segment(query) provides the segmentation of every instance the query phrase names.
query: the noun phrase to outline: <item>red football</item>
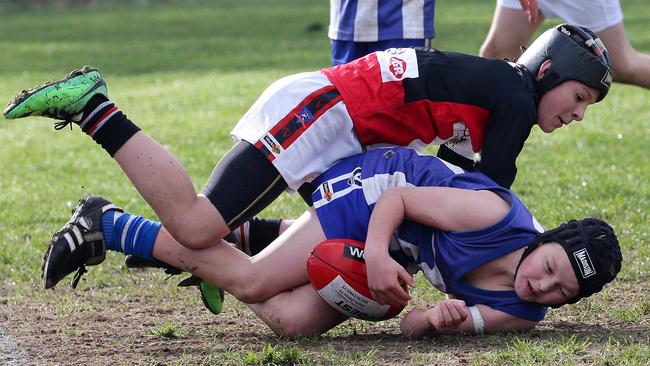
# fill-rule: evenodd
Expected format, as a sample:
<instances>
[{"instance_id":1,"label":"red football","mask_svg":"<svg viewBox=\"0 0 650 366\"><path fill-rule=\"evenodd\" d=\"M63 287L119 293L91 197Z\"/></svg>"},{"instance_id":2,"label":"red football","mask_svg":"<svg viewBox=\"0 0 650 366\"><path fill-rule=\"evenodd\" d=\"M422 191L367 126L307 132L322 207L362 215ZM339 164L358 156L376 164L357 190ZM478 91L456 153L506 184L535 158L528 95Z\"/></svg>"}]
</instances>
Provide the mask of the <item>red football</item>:
<instances>
[{"instance_id":1,"label":"red football","mask_svg":"<svg viewBox=\"0 0 650 366\"><path fill-rule=\"evenodd\" d=\"M365 263L363 257L364 243L358 241L345 239L331 239L318 244L311 253L307 262L307 273L313 287L327 303L342 313L352 317L367 320L382 320L389 319L399 314L403 308L389 305L382 305L374 301L368 287Z\"/></svg>"}]
</instances>

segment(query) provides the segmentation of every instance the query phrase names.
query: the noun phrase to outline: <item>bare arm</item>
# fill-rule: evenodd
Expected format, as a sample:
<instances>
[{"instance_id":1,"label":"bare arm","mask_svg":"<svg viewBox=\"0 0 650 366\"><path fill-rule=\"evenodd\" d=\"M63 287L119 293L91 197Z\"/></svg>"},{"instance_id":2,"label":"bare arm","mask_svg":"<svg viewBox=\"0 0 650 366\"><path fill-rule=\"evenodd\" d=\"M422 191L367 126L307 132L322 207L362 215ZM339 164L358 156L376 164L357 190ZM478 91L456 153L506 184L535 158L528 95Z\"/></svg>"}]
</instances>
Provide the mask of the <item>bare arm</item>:
<instances>
[{"instance_id":1,"label":"bare arm","mask_svg":"<svg viewBox=\"0 0 650 366\"><path fill-rule=\"evenodd\" d=\"M417 338L429 335L437 335L454 334L462 332L469 333L474 333L474 325L471 313L468 308L462 300L447 299L438 303L432 309L421 309L417 308L410 311L402 320L400 324L400 328L403 335L412 338ZM527 331L532 329L537 323L537 322L527 320L496 310L484 305L477 305L485 326L485 332L516 331Z\"/></svg>"},{"instance_id":2,"label":"bare arm","mask_svg":"<svg viewBox=\"0 0 650 366\"><path fill-rule=\"evenodd\" d=\"M494 193L487 191L475 191L462 189L441 187L397 187L384 191L375 206L370 221L364 256L366 262L369 288L375 299L382 304L405 305L410 298L406 290L402 287L404 283L414 288L414 281L404 268L392 259L388 253L389 241L395 230L405 219L443 230L450 231L472 230L484 228L497 223L509 210L509 205Z\"/></svg>"}]
</instances>

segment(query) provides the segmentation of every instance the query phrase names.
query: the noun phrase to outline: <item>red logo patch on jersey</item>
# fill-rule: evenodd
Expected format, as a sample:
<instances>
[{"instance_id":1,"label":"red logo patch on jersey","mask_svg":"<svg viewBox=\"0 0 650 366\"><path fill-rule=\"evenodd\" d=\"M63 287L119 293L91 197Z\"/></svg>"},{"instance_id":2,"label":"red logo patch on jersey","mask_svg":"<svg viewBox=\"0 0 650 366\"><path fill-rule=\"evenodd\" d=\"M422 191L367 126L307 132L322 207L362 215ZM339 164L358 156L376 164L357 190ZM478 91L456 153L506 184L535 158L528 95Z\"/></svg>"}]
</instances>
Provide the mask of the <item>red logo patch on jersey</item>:
<instances>
[{"instance_id":1,"label":"red logo patch on jersey","mask_svg":"<svg viewBox=\"0 0 650 366\"><path fill-rule=\"evenodd\" d=\"M397 78L400 79L406 71L406 66L407 66L405 61L399 58L395 57L391 57L390 61L389 62L389 69L392 74Z\"/></svg>"}]
</instances>

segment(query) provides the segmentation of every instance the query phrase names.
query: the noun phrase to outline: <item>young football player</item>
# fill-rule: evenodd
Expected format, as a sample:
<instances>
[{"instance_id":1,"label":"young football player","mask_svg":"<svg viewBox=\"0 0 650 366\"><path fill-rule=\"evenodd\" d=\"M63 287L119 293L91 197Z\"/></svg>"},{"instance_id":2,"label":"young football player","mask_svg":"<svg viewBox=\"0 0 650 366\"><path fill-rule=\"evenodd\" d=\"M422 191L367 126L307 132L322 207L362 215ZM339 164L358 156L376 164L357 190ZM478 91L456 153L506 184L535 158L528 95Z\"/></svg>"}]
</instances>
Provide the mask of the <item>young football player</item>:
<instances>
[{"instance_id":1,"label":"young football player","mask_svg":"<svg viewBox=\"0 0 650 366\"><path fill-rule=\"evenodd\" d=\"M435 35L434 24L435 0L411 0L379 2L375 1L353 1L330 0L330 20L328 34L331 44L332 65L344 64L373 52L385 50L389 48L406 48L414 46L428 47Z\"/></svg>"},{"instance_id":2,"label":"young football player","mask_svg":"<svg viewBox=\"0 0 650 366\"><path fill-rule=\"evenodd\" d=\"M208 182L198 196L184 168L168 150L142 132L109 100L105 82L96 70L88 68L75 71L62 80L33 88L22 93L4 110L5 117L11 119L32 116L43 116L64 120L58 127L76 123L113 157L160 219L166 230L183 245L192 249L208 248L261 211L286 190L302 190L308 201L313 188L307 184L337 161L379 144L419 147L433 143L446 143L440 157L472 169L472 155L481 151L479 170L504 187L510 187L516 173L515 161L534 124L547 133L582 118L589 105L603 99L609 91L611 72L607 52L590 30L570 25L561 25L546 32L514 63L428 49L399 49L374 53L350 63L281 79L270 86L235 126L232 135L238 142L217 164ZM457 159L452 151L460 153L462 159Z\"/></svg>"},{"instance_id":3,"label":"young football player","mask_svg":"<svg viewBox=\"0 0 650 366\"><path fill-rule=\"evenodd\" d=\"M325 239L346 238L366 242L364 255L370 291L380 304L406 305L411 297L402 284L414 287L413 273L420 269L431 284L454 297L438 303L430 309L412 309L401 321L402 333L411 337L440 333L528 330L545 317L547 308L575 302L598 291L615 278L621 267L622 256L615 233L605 222L595 219L572 221L546 233L521 201L512 193L478 172L468 173L436 157L421 155L411 149L396 147L372 150L343 160L314 180L317 187L312 196L314 205L263 251L251 258L222 240L207 249L190 249L181 245L158 223L122 211L101 197L90 196L80 202L68 223L54 236L45 256L43 275L46 289L52 287L62 278L87 264L97 264L103 260L107 249L167 263L213 283L247 304L276 334L289 337L321 334L349 317L326 303L308 281L306 261L312 249Z\"/></svg>"}]
</instances>

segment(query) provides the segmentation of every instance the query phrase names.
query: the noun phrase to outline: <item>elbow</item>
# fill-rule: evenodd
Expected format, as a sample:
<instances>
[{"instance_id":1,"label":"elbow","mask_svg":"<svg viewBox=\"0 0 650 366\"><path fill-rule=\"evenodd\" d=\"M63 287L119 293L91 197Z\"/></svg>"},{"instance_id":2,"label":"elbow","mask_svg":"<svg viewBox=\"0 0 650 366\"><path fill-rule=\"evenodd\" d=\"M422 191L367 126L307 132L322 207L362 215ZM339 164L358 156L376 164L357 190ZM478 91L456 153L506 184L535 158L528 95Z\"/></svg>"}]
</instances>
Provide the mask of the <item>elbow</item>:
<instances>
[{"instance_id":1,"label":"elbow","mask_svg":"<svg viewBox=\"0 0 650 366\"><path fill-rule=\"evenodd\" d=\"M416 339L421 338L427 335L429 333L425 332L419 332L411 327L406 325L402 322L400 325L400 331L402 335L403 336L409 339Z\"/></svg>"}]
</instances>

